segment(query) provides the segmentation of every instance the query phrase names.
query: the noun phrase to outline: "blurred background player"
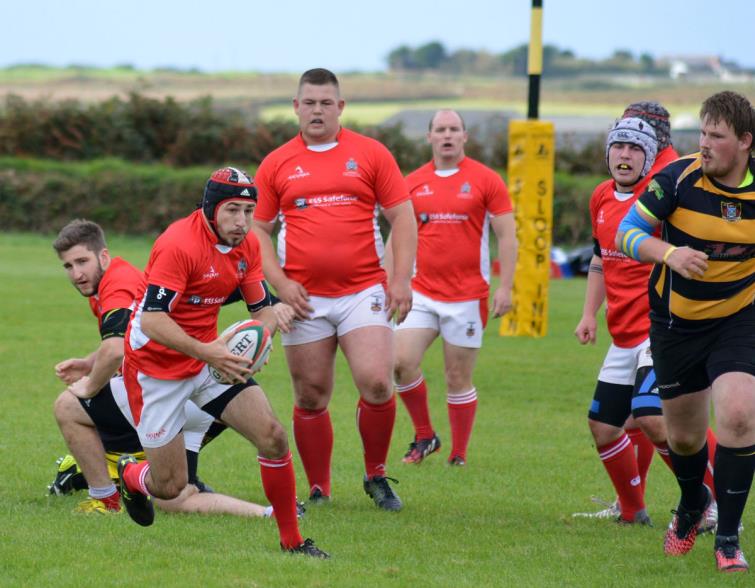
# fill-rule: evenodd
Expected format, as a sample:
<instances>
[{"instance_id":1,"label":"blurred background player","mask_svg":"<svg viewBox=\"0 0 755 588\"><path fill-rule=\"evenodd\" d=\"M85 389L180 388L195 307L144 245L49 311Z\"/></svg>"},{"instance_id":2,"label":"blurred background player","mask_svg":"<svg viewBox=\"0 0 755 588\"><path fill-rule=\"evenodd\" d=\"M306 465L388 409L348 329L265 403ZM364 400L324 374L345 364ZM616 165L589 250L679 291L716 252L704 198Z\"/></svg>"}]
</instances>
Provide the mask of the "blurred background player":
<instances>
[{"instance_id":1,"label":"blurred background player","mask_svg":"<svg viewBox=\"0 0 755 588\"><path fill-rule=\"evenodd\" d=\"M755 468L755 272L752 261L755 257L755 188L752 151L755 132L755 111L747 97L726 90L706 99L701 108L700 152L676 161L659 172L621 223L615 242L630 257L655 264L650 281L651 328L650 335L660 396L669 439L670 455L682 496L664 538L664 552L672 557L686 554L694 546L698 525L713 497L704 482L708 458L706 437L712 397L717 426L718 443L715 456L715 484L719 515L714 551L718 570L729 572L749 569L739 544L738 529L750 489ZM662 238L651 236L662 222Z\"/></svg>"},{"instance_id":2,"label":"blurred background player","mask_svg":"<svg viewBox=\"0 0 755 588\"><path fill-rule=\"evenodd\" d=\"M513 280L517 251L514 217L506 186L497 173L465 155L464 146L468 137L462 117L453 110L439 110L430 121L427 139L432 148L433 159L406 177L418 225L418 245L415 275L412 280L413 306L405 321L397 326L396 339L395 381L398 392L412 419L416 434L403 461L417 464L440 447L440 440L431 423L427 388L421 368L422 357L439 334L443 341L447 402L452 440L448 461L450 465L464 466L477 406L477 392L472 380L475 365L487 321L490 272L488 236L491 226L496 236L498 257L501 264L501 283L494 293L492 313L495 318L502 316L511 309ZM391 260L388 254L385 267L391 268Z\"/></svg>"},{"instance_id":3,"label":"blurred background player","mask_svg":"<svg viewBox=\"0 0 755 588\"><path fill-rule=\"evenodd\" d=\"M116 463L121 453L132 453L143 459L143 452L135 430L121 410L127 403L124 385L116 380L112 388L110 377L119 371L123 356L123 337L135 301L135 297L144 280L142 272L120 257L111 257L101 227L90 221L77 219L65 226L59 233L53 245L73 286L88 299L92 311L99 324L102 341L98 349L84 358L70 358L55 365L56 375L70 387L56 398L54 409L55 417L62 434L73 455L58 459L58 473L49 488L50 494L65 494L88 487L89 498L78 505L76 512L120 512L120 494L115 484L117 477ZM267 512L265 507L220 494L200 495L209 489L196 477L199 449L226 428L192 404L187 404L186 453L189 475L189 485L177 499L157 502L165 510L180 512L213 512L261 517Z\"/></svg>"},{"instance_id":4,"label":"blurred background player","mask_svg":"<svg viewBox=\"0 0 755 588\"><path fill-rule=\"evenodd\" d=\"M310 487L311 502L327 502L331 496L331 462L334 435L328 408L333 392L334 363L338 346L343 351L359 394L357 424L362 443L365 469L363 488L380 509L398 512L403 504L386 478L386 463L396 412L392 381L393 347L392 315L401 324L412 304L410 281L416 248L416 225L404 180L393 156L381 143L339 126L344 104L335 74L320 68L306 71L300 79L293 105L299 121L300 134L264 158L255 177L260 191L259 207L255 213L254 228L260 239L265 275L281 300L293 307L298 317L291 332L281 336L294 387L294 435ZM391 225L394 270L388 282L381 264L383 245L377 221L379 209ZM277 218L281 219L277 261L270 238Z\"/></svg>"},{"instance_id":5,"label":"blurred background player","mask_svg":"<svg viewBox=\"0 0 755 588\"><path fill-rule=\"evenodd\" d=\"M294 469L285 430L276 418L262 388L250 379L249 360L230 353L224 340L217 337L217 323L220 306L239 288L251 315L274 333L277 327L276 313L269 307L270 297L263 280L258 240L249 233L258 195L252 179L244 172L235 168L223 168L213 173L206 185L199 210L169 226L154 244L145 272L146 288L139 292L137 307L127 330L123 372L129 400L129 408L148 461L138 463L128 455L121 458L118 465L123 503L132 519L145 527L154 521L151 495L168 500L179 495L188 482L182 428L185 422L184 404L189 400L249 440L257 449L263 488L275 511L282 550L318 558L330 557L309 539L303 540L298 528ZM210 375L209 366L225 375L234 384L221 384Z\"/></svg>"}]
</instances>

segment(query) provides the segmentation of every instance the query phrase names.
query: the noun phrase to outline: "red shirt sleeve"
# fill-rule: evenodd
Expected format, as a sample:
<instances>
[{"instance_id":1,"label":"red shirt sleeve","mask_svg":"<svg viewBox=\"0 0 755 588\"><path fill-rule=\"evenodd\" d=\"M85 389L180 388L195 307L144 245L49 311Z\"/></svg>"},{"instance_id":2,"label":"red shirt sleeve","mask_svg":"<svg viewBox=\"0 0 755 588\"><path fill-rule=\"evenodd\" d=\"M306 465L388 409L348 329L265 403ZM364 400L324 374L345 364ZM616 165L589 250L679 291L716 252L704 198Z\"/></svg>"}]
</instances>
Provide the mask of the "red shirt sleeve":
<instances>
[{"instance_id":1,"label":"red shirt sleeve","mask_svg":"<svg viewBox=\"0 0 755 588\"><path fill-rule=\"evenodd\" d=\"M179 294L184 293L193 266L190 256L187 251L168 241L164 243L159 243L155 248L147 270L147 283L152 285L165 287Z\"/></svg>"},{"instance_id":2,"label":"red shirt sleeve","mask_svg":"<svg viewBox=\"0 0 755 588\"><path fill-rule=\"evenodd\" d=\"M254 215L254 219L264 222L271 222L275 220L278 214L280 207L280 196L274 185L276 166L272 158L268 157L260 164L255 176L255 184L258 190L258 200Z\"/></svg>"},{"instance_id":3,"label":"red shirt sleeve","mask_svg":"<svg viewBox=\"0 0 755 588\"><path fill-rule=\"evenodd\" d=\"M406 182L395 160L390 152L382 144L377 144L375 149L376 163L376 174L374 186L375 194L378 203L384 208L391 208L406 201L410 198Z\"/></svg>"},{"instance_id":4,"label":"red shirt sleeve","mask_svg":"<svg viewBox=\"0 0 755 588\"><path fill-rule=\"evenodd\" d=\"M486 208L491 215L496 216L508 213L513 211L513 206L506 186L502 178L497 173L492 172L489 177L488 186L486 192Z\"/></svg>"}]
</instances>

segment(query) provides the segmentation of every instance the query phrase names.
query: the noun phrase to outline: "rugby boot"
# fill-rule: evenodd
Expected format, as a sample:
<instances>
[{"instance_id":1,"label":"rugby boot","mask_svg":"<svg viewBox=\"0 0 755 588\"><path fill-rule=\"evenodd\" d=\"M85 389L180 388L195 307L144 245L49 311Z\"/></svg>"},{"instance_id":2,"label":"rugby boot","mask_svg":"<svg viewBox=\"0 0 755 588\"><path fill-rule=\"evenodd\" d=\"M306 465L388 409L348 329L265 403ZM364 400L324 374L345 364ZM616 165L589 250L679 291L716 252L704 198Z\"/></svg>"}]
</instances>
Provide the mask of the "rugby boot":
<instances>
[{"instance_id":1,"label":"rugby boot","mask_svg":"<svg viewBox=\"0 0 755 588\"><path fill-rule=\"evenodd\" d=\"M414 441L409 445L409 449L402 460L405 463L409 463L420 464L426 457L440 449L441 445L440 439L435 433L432 438L417 440L416 435Z\"/></svg>"},{"instance_id":2,"label":"rugby boot","mask_svg":"<svg viewBox=\"0 0 755 588\"><path fill-rule=\"evenodd\" d=\"M151 496L147 496L138 492L133 492L128 489L124 479L124 474L126 466L131 463L135 464L138 463L135 457L127 454L122 454L118 461L117 467L122 501L127 512L133 521L142 526L150 526L154 521L154 508Z\"/></svg>"},{"instance_id":3,"label":"rugby boot","mask_svg":"<svg viewBox=\"0 0 755 588\"><path fill-rule=\"evenodd\" d=\"M395 493L389 484L388 479L398 484L398 480L381 476L375 476L371 478L364 477L364 490L373 500L378 507L384 510L396 512L401 510L403 505L401 500Z\"/></svg>"}]
</instances>

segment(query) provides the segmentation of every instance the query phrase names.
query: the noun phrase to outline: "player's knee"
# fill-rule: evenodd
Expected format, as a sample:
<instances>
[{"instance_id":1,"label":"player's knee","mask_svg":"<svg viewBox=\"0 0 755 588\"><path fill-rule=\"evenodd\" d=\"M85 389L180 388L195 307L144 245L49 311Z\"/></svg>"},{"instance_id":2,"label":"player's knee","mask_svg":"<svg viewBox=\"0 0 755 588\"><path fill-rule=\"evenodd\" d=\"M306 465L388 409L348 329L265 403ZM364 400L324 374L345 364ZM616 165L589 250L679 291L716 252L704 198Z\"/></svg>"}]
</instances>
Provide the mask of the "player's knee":
<instances>
[{"instance_id":1,"label":"player's knee","mask_svg":"<svg viewBox=\"0 0 755 588\"><path fill-rule=\"evenodd\" d=\"M696 431L668 431L668 444L674 452L680 455L691 455L699 451L705 441L705 431L701 434Z\"/></svg>"},{"instance_id":2,"label":"player's knee","mask_svg":"<svg viewBox=\"0 0 755 588\"><path fill-rule=\"evenodd\" d=\"M289 450L287 433L283 426L275 419L271 419L266 431L258 447L259 454L263 457L271 459L278 459L287 455Z\"/></svg>"},{"instance_id":3,"label":"player's knee","mask_svg":"<svg viewBox=\"0 0 755 588\"><path fill-rule=\"evenodd\" d=\"M445 372L445 377L448 390L455 392L466 392L472 388L471 375L465 370L458 367L446 367Z\"/></svg>"},{"instance_id":4,"label":"player's knee","mask_svg":"<svg viewBox=\"0 0 755 588\"><path fill-rule=\"evenodd\" d=\"M63 391L54 401L53 410L56 420L60 423L71 419L73 409L76 407L73 405L78 405L78 400L72 394L67 391Z\"/></svg>"},{"instance_id":5,"label":"player's knee","mask_svg":"<svg viewBox=\"0 0 755 588\"><path fill-rule=\"evenodd\" d=\"M328 406L329 392L324 386L309 385L299 385L295 387L296 406L308 410L319 410Z\"/></svg>"},{"instance_id":6,"label":"player's knee","mask_svg":"<svg viewBox=\"0 0 755 588\"><path fill-rule=\"evenodd\" d=\"M392 382L383 378L376 377L366 381L359 386L359 390L362 397L368 402L379 404L386 402L390 399L393 393L393 387Z\"/></svg>"},{"instance_id":7,"label":"player's knee","mask_svg":"<svg viewBox=\"0 0 755 588\"><path fill-rule=\"evenodd\" d=\"M409 362L402 358L396 358L393 371L394 373L394 378L396 382L404 384L410 383L419 377L420 373L419 365L417 365L413 362Z\"/></svg>"},{"instance_id":8,"label":"player's knee","mask_svg":"<svg viewBox=\"0 0 755 588\"><path fill-rule=\"evenodd\" d=\"M618 440L622 433L622 429L593 419L588 418L588 424L593 437L597 446L600 447Z\"/></svg>"},{"instance_id":9,"label":"player's knee","mask_svg":"<svg viewBox=\"0 0 755 588\"><path fill-rule=\"evenodd\" d=\"M666 428L662 416L647 416L643 417L637 417L636 422L642 431L654 445L658 445L664 443L666 440Z\"/></svg>"},{"instance_id":10,"label":"player's knee","mask_svg":"<svg viewBox=\"0 0 755 588\"><path fill-rule=\"evenodd\" d=\"M755 428L755 415L749 411L744 410L742 411L721 411L717 416L717 424L720 434L725 434L727 438L739 441L753 436L753 431Z\"/></svg>"}]
</instances>

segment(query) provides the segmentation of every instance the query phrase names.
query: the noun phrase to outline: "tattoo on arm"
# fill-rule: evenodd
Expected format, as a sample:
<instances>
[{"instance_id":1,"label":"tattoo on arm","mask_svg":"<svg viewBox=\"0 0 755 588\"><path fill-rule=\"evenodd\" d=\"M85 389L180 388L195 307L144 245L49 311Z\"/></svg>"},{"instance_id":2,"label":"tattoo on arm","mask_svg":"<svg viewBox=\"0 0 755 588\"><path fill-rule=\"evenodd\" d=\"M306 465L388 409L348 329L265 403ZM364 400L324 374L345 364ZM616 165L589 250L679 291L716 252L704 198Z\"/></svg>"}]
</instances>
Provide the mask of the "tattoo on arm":
<instances>
[{"instance_id":1,"label":"tattoo on arm","mask_svg":"<svg viewBox=\"0 0 755 588\"><path fill-rule=\"evenodd\" d=\"M590 264L589 267L589 272L599 273L602 274L603 272L602 266L598 264Z\"/></svg>"}]
</instances>

